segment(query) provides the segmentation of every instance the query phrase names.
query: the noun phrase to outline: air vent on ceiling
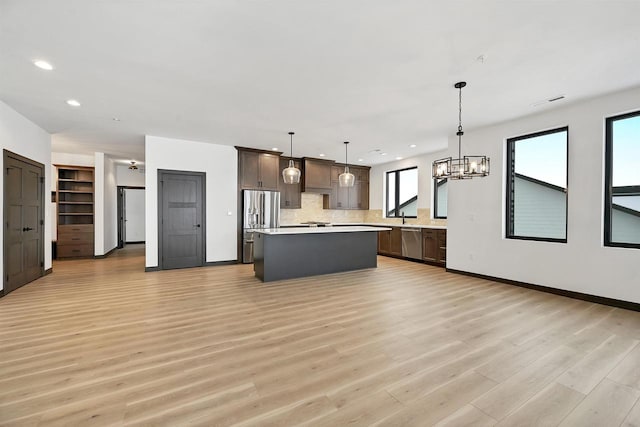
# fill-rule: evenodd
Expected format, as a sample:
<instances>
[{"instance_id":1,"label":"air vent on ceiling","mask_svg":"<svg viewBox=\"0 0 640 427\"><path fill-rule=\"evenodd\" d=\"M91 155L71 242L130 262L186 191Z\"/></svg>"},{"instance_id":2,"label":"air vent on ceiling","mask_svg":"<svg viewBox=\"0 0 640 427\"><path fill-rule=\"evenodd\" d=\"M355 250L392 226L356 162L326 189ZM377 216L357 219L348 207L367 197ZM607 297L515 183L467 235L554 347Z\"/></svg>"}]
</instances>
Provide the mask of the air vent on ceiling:
<instances>
[{"instance_id":1,"label":"air vent on ceiling","mask_svg":"<svg viewBox=\"0 0 640 427\"><path fill-rule=\"evenodd\" d=\"M543 100L535 102L536 103L531 104L531 107L536 107L547 104L553 102L561 100L565 98L565 95L559 95Z\"/></svg>"}]
</instances>

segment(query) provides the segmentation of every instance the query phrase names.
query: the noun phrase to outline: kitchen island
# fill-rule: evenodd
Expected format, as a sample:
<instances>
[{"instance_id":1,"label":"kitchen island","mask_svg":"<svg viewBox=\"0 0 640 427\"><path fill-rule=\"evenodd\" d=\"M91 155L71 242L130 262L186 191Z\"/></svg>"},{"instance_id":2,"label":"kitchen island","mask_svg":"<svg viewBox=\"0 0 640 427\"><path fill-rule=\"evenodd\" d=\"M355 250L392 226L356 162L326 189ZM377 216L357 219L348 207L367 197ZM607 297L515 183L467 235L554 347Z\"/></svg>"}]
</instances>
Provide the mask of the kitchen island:
<instances>
[{"instance_id":1,"label":"kitchen island","mask_svg":"<svg viewBox=\"0 0 640 427\"><path fill-rule=\"evenodd\" d=\"M254 246L254 274L264 282L377 267L377 240L379 231L391 230L389 228L365 226L344 226L338 227L282 228L256 230Z\"/></svg>"}]
</instances>

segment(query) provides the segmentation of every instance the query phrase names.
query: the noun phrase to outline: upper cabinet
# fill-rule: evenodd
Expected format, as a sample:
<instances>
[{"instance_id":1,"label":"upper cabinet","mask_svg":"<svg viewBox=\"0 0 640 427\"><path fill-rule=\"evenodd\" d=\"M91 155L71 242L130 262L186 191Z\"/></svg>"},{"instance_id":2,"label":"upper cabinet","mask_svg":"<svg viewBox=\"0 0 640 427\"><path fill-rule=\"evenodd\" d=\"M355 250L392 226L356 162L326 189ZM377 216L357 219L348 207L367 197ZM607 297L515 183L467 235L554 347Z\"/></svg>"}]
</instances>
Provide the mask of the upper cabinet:
<instances>
[{"instance_id":1,"label":"upper cabinet","mask_svg":"<svg viewBox=\"0 0 640 427\"><path fill-rule=\"evenodd\" d=\"M334 162L330 160L317 159L311 158L302 158L302 191L307 192L312 192L324 194L330 194L332 189L331 169Z\"/></svg>"},{"instance_id":2,"label":"upper cabinet","mask_svg":"<svg viewBox=\"0 0 640 427\"><path fill-rule=\"evenodd\" d=\"M369 209L369 167L363 166L350 166L350 170L355 176L355 183L353 187L343 188L338 185L339 176L344 170L344 165L336 164L333 160L310 158L294 159L295 166L301 170L302 175L300 184L285 184L281 173L288 165L289 157L281 157L282 153L241 147L235 147L238 151L238 176L239 190L248 189L280 191L280 208L285 209L301 209L301 192L319 193L324 195L323 205L324 209L341 209L364 210Z\"/></svg>"},{"instance_id":3,"label":"upper cabinet","mask_svg":"<svg viewBox=\"0 0 640 427\"><path fill-rule=\"evenodd\" d=\"M280 153L274 152L264 152L259 150L247 149L236 147L238 149L239 163L239 181L241 189L253 189L272 190L277 191L278 187L280 171Z\"/></svg>"},{"instance_id":4,"label":"upper cabinet","mask_svg":"<svg viewBox=\"0 0 640 427\"><path fill-rule=\"evenodd\" d=\"M281 173L279 173L279 179L280 203L280 207L283 209L301 209L301 183L295 184L285 184ZM279 170L280 172L289 166L289 158L281 157ZM294 164L296 168L301 169L301 163L299 159L294 159Z\"/></svg>"},{"instance_id":5,"label":"upper cabinet","mask_svg":"<svg viewBox=\"0 0 640 427\"><path fill-rule=\"evenodd\" d=\"M349 166L350 171L355 177L355 183L353 187L340 187L338 180L340 174L344 172L344 166L334 165L331 168L331 190L330 194L324 196L323 204L323 208L328 209L344 209L365 210L369 209L369 168L360 166Z\"/></svg>"}]
</instances>

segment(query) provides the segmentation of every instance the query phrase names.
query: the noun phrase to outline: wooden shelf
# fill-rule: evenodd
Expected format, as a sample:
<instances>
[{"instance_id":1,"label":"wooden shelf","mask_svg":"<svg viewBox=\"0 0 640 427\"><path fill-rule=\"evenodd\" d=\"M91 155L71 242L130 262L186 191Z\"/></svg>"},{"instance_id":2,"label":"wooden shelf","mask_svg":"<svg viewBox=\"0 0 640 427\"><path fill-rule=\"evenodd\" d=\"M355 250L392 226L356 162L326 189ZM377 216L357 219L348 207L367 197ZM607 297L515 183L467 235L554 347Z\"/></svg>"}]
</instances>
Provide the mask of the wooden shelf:
<instances>
[{"instance_id":1,"label":"wooden shelf","mask_svg":"<svg viewBox=\"0 0 640 427\"><path fill-rule=\"evenodd\" d=\"M65 179L58 179L59 182L65 182L84 183L88 183L93 185L93 181L87 180L66 179Z\"/></svg>"},{"instance_id":2,"label":"wooden shelf","mask_svg":"<svg viewBox=\"0 0 640 427\"><path fill-rule=\"evenodd\" d=\"M85 194L93 194L93 191L86 191L68 190L58 190L59 193L68 193Z\"/></svg>"},{"instance_id":3,"label":"wooden shelf","mask_svg":"<svg viewBox=\"0 0 640 427\"><path fill-rule=\"evenodd\" d=\"M74 202L66 201L62 201L57 203L60 205L92 205L95 203L91 202Z\"/></svg>"},{"instance_id":4,"label":"wooden shelf","mask_svg":"<svg viewBox=\"0 0 640 427\"><path fill-rule=\"evenodd\" d=\"M85 213L60 213L57 215L62 216L93 216L93 212L89 212Z\"/></svg>"}]
</instances>

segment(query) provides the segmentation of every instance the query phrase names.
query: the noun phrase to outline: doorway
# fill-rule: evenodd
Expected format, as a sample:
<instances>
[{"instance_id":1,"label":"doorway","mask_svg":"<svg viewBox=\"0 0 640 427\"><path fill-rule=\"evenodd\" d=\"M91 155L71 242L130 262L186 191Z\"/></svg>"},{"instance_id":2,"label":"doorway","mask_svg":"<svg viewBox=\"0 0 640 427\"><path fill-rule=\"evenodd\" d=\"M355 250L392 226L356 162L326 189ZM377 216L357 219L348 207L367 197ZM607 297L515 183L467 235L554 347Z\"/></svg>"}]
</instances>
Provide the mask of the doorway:
<instances>
[{"instance_id":1,"label":"doorway","mask_svg":"<svg viewBox=\"0 0 640 427\"><path fill-rule=\"evenodd\" d=\"M44 165L4 149L3 154L5 172L4 183L4 222L6 226L4 234L4 270L3 293L6 294L44 275Z\"/></svg>"},{"instance_id":2,"label":"doorway","mask_svg":"<svg viewBox=\"0 0 640 427\"><path fill-rule=\"evenodd\" d=\"M127 244L145 243L145 187L125 186L117 186L117 207L118 229L118 248L122 248Z\"/></svg>"},{"instance_id":3,"label":"doorway","mask_svg":"<svg viewBox=\"0 0 640 427\"><path fill-rule=\"evenodd\" d=\"M205 262L205 226L204 222L205 214L205 173L182 171L158 170L158 231L159 268L166 269L185 268L203 266Z\"/></svg>"}]
</instances>

